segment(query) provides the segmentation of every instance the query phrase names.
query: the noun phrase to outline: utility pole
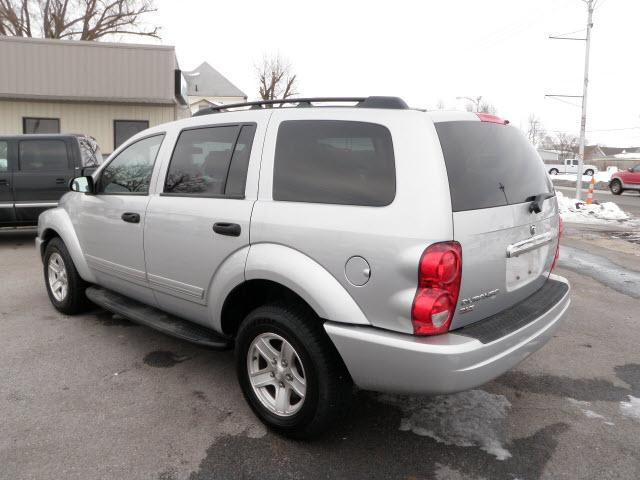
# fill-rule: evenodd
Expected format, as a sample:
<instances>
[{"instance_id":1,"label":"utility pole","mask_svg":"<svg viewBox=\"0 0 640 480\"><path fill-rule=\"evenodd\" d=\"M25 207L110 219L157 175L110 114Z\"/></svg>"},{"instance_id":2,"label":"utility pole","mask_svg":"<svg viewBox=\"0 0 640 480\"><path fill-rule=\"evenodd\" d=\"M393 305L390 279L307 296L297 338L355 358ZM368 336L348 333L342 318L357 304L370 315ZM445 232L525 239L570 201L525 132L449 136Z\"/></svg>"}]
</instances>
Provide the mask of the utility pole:
<instances>
[{"instance_id":1,"label":"utility pole","mask_svg":"<svg viewBox=\"0 0 640 480\"><path fill-rule=\"evenodd\" d=\"M587 97L588 83L591 31L593 23L594 0L582 0L587 6L588 13L587 20L586 34L585 38L578 38L559 35L549 37L550 39L559 40L573 40L586 42L585 51L584 73L583 86L583 93L581 96L575 95L544 95L547 97L582 98L580 136L578 158L578 170L576 173L576 199L580 200L582 191L582 178L584 163L585 136L586 132L587 106Z\"/></svg>"},{"instance_id":2,"label":"utility pole","mask_svg":"<svg viewBox=\"0 0 640 480\"><path fill-rule=\"evenodd\" d=\"M586 34L585 59L584 64L584 77L581 114L581 123L579 147L578 170L576 177L576 199L581 200L582 180L584 157L585 141L587 110L587 95L588 87L589 65L591 30L593 23L593 0L587 0L588 16Z\"/></svg>"}]
</instances>

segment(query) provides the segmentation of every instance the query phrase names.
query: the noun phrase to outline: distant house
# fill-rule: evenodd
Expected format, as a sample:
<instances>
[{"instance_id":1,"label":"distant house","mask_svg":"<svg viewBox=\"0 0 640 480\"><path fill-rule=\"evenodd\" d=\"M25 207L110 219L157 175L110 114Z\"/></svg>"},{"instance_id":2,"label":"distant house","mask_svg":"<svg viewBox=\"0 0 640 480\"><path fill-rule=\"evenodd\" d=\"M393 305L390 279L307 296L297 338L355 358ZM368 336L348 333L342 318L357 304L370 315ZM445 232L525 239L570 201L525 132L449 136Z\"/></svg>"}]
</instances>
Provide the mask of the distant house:
<instances>
[{"instance_id":1,"label":"distant house","mask_svg":"<svg viewBox=\"0 0 640 480\"><path fill-rule=\"evenodd\" d=\"M47 133L87 134L97 140L103 153L109 153L137 132L156 125L188 116L186 85L182 80L174 47L168 46L44 39L0 36L0 135Z\"/></svg>"},{"instance_id":2,"label":"distant house","mask_svg":"<svg viewBox=\"0 0 640 480\"><path fill-rule=\"evenodd\" d=\"M544 162L556 162L560 161L560 158L561 152L560 152L556 150L542 149L537 149L538 153Z\"/></svg>"},{"instance_id":3,"label":"distant house","mask_svg":"<svg viewBox=\"0 0 640 480\"><path fill-rule=\"evenodd\" d=\"M183 72L188 86L189 105L192 113L194 113L201 109L216 105L243 102L247 100L247 95L238 88L219 72L206 62L204 62L194 70Z\"/></svg>"}]
</instances>

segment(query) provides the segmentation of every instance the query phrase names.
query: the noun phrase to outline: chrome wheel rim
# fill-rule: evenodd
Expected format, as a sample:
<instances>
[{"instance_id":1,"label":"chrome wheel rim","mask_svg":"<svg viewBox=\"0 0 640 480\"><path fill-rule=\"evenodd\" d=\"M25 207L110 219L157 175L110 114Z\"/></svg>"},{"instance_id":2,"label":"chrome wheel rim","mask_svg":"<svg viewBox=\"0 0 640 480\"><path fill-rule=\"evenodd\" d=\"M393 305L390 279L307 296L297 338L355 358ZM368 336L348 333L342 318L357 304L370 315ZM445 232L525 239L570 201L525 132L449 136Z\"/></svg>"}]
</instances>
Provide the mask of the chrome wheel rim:
<instances>
[{"instance_id":1,"label":"chrome wheel rim","mask_svg":"<svg viewBox=\"0 0 640 480\"><path fill-rule=\"evenodd\" d=\"M67 271L62 257L58 253L54 253L49 257L48 268L48 281L50 290L56 301L60 302L64 300L68 293L68 280Z\"/></svg>"},{"instance_id":2,"label":"chrome wheel rim","mask_svg":"<svg viewBox=\"0 0 640 480\"><path fill-rule=\"evenodd\" d=\"M247 360L247 369L251 386L256 396L262 405L273 414L284 417L293 415L301 409L305 399L307 387L305 371L299 356L291 344L281 336L273 333L262 333L255 338L248 349Z\"/></svg>"}]
</instances>

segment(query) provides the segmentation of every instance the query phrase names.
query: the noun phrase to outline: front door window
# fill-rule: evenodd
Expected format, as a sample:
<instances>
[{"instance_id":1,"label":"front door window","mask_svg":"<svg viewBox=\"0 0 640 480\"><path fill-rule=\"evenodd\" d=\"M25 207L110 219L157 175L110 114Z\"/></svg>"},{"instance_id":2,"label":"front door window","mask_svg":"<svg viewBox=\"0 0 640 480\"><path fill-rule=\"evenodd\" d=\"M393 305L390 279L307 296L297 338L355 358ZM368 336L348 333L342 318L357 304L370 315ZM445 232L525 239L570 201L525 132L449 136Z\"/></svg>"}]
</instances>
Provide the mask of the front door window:
<instances>
[{"instance_id":1,"label":"front door window","mask_svg":"<svg viewBox=\"0 0 640 480\"><path fill-rule=\"evenodd\" d=\"M155 160L163 139L165 135L156 135L138 141L128 146L113 159L103 170L98 183L98 193L109 194L131 194L144 195L148 193Z\"/></svg>"}]
</instances>

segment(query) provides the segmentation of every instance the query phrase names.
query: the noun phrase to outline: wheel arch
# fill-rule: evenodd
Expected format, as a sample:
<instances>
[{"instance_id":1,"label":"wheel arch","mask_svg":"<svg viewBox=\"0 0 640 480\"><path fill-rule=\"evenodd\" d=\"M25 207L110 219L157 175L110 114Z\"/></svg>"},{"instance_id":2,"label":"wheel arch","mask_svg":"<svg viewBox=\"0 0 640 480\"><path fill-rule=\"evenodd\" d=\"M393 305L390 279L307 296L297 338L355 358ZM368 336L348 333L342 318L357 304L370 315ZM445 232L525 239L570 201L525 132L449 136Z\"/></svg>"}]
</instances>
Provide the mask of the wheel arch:
<instances>
[{"instance_id":1,"label":"wheel arch","mask_svg":"<svg viewBox=\"0 0 640 480\"><path fill-rule=\"evenodd\" d=\"M233 334L235 327L251 309L262 303L282 299L299 304L313 312L319 318L342 323L370 325L362 311L348 292L335 277L313 259L294 249L281 245L264 243L251 246L247 257L243 281L230 290L220 308L218 328L224 333Z\"/></svg>"},{"instance_id":2,"label":"wheel arch","mask_svg":"<svg viewBox=\"0 0 640 480\"><path fill-rule=\"evenodd\" d=\"M74 263L76 269L81 278L87 282L94 283L95 279L86 261L78 239L70 219L64 210L60 208L55 208L44 212L40 215L39 222L40 255L43 256L46 249L46 245L54 238L59 237L64 243Z\"/></svg>"}]
</instances>

